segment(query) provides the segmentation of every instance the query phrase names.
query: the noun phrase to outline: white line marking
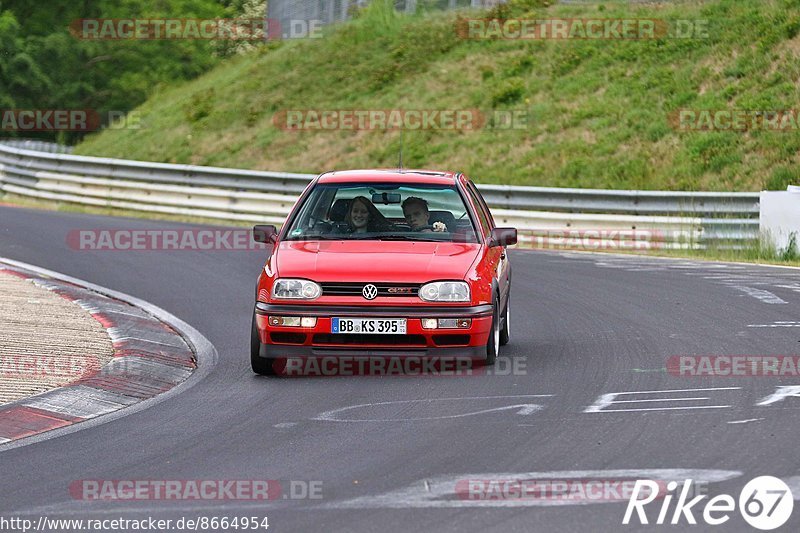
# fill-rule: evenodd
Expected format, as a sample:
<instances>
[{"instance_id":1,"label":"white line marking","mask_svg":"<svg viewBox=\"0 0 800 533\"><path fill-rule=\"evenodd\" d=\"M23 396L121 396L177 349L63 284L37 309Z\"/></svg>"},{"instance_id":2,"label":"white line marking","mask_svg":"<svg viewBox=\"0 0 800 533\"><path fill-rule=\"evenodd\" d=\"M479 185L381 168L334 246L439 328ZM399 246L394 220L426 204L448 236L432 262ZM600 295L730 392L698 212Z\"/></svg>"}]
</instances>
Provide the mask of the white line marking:
<instances>
[{"instance_id":1,"label":"white line marking","mask_svg":"<svg viewBox=\"0 0 800 533\"><path fill-rule=\"evenodd\" d=\"M543 408L537 404L515 404L455 415L445 415L433 417L407 418L385 418L363 419L342 419L337 417L338 414L355 409L389 405L414 403L446 401L484 400L518 398L536 398L553 397L547 393L546 395L519 395L501 396L434 398L367 403L348 406L324 412L311 419L313 420L335 422L383 422L418 421L459 418L503 410L518 409L517 415L529 415Z\"/></svg>"},{"instance_id":2,"label":"white line marking","mask_svg":"<svg viewBox=\"0 0 800 533\"><path fill-rule=\"evenodd\" d=\"M621 409L601 409L593 412L601 412L605 413L622 412L649 411L674 410L704 409L709 409L728 408L732 406L728 405L723 405L719 406L716 405L712 406L697 406L675 407L651 408L643 408Z\"/></svg>"},{"instance_id":3,"label":"white line marking","mask_svg":"<svg viewBox=\"0 0 800 533\"><path fill-rule=\"evenodd\" d=\"M796 500L800 500L800 476L790 476L792 477L782 478L789 487L792 492L793 498Z\"/></svg>"},{"instance_id":4,"label":"white line marking","mask_svg":"<svg viewBox=\"0 0 800 533\"><path fill-rule=\"evenodd\" d=\"M482 507L516 507L582 505L600 503L612 503L614 499L548 499L526 498L492 499L462 499L457 493L457 483L469 480L501 480L505 482L532 480L570 480L603 479L619 480L628 479L657 479L665 482L674 481L681 482L687 479L707 483L716 483L742 476L741 471L688 469L626 469L624 470L587 470L513 473L473 473L445 475L426 480L422 484L418 481L399 489L373 496L359 497L343 501L324 504L321 508L334 509L377 508L459 508Z\"/></svg>"},{"instance_id":5,"label":"white line marking","mask_svg":"<svg viewBox=\"0 0 800 533\"><path fill-rule=\"evenodd\" d=\"M635 391L608 393L600 395L593 404L586 407L582 412L586 413L607 412L607 408L618 403L637 403L647 401L669 402L672 401L686 401L690 400L701 401L709 400L711 398L659 398L652 400L647 399L627 400L617 400L617 396L627 395L677 393L704 391L733 390L738 390L742 387L721 387L717 388L679 389L648 391ZM629 409L616 409L611 411L621 412L659 410L696 409L701 407L669 407L671 408ZM705 406L705 408L720 408L724 406Z\"/></svg>"},{"instance_id":6,"label":"white line marking","mask_svg":"<svg viewBox=\"0 0 800 533\"><path fill-rule=\"evenodd\" d=\"M690 401L695 400L699 401L704 400L708 400L711 398L705 397L694 397L690 398L664 398L650 399L628 400L617 400L612 403L632 403L653 402L676 401Z\"/></svg>"},{"instance_id":7,"label":"white line marking","mask_svg":"<svg viewBox=\"0 0 800 533\"><path fill-rule=\"evenodd\" d=\"M788 397L800 397L800 386L792 385L788 386L777 386L776 390L771 395L764 398L755 405L757 406L765 406L782 401Z\"/></svg>"},{"instance_id":8,"label":"white line marking","mask_svg":"<svg viewBox=\"0 0 800 533\"><path fill-rule=\"evenodd\" d=\"M325 415L332 415L334 411L321 414L319 418L315 418L315 420L323 420L335 422L389 422L412 421L420 421L446 419L460 418L470 416L485 414L492 412L519 409L516 413L518 415L530 415L544 408L537 404L515 404L506 406L475 411L453 415L444 415L429 417L405 418L356 419L338 419L333 416L327 417Z\"/></svg>"},{"instance_id":9,"label":"white line marking","mask_svg":"<svg viewBox=\"0 0 800 533\"><path fill-rule=\"evenodd\" d=\"M749 419L733 421L729 421L726 423L731 424L742 424L757 421L765 420L765 418L756 418L752 419Z\"/></svg>"},{"instance_id":10,"label":"white line marking","mask_svg":"<svg viewBox=\"0 0 800 533\"><path fill-rule=\"evenodd\" d=\"M741 285L728 285L728 286L740 291L745 292L747 295L757 299L762 302L768 304L787 304L787 302L771 292L761 289L757 289Z\"/></svg>"},{"instance_id":11,"label":"white line marking","mask_svg":"<svg viewBox=\"0 0 800 533\"><path fill-rule=\"evenodd\" d=\"M685 392L705 391L724 390L741 390L742 387L717 387L715 388L708 388L686 389L657 390L649 391L636 391L620 392L612 393L617 395L628 394L649 394L662 393Z\"/></svg>"},{"instance_id":12,"label":"white line marking","mask_svg":"<svg viewBox=\"0 0 800 533\"><path fill-rule=\"evenodd\" d=\"M279 423L274 425L273 427L278 428L289 428L298 425L297 423L293 422L286 422L284 423Z\"/></svg>"}]
</instances>

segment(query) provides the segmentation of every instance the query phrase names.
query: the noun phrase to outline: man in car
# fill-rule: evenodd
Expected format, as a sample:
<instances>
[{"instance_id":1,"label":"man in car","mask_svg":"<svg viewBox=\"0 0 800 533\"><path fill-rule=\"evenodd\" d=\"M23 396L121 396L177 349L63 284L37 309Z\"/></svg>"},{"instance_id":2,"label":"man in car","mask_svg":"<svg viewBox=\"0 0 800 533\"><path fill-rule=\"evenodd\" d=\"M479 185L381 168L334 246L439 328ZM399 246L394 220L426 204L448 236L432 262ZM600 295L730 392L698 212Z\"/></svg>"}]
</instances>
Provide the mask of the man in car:
<instances>
[{"instance_id":1,"label":"man in car","mask_svg":"<svg viewBox=\"0 0 800 533\"><path fill-rule=\"evenodd\" d=\"M402 204L402 208L405 219L413 231L427 232L438 231L446 231L445 225L438 221L432 226L429 221L430 215L427 201L423 198L411 196L405 199Z\"/></svg>"}]
</instances>

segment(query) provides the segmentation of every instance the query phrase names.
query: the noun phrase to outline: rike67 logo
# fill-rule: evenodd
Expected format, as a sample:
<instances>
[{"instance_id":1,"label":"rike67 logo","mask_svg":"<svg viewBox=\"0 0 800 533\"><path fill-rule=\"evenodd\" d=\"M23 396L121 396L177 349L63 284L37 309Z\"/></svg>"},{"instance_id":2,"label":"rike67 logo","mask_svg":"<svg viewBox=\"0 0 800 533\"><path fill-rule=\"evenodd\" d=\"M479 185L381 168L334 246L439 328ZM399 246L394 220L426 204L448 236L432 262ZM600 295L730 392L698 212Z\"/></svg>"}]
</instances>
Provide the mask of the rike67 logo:
<instances>
[{"instance_id":1,"label":"rike67 logo","mask_svg":"<svg viewBox=\"0 0 800 533\"><path fill-rule=\"evenodd\" d=\"M661 506L655 524L661 525L666 524L697 524L694 512L702 513L702 519L706 524L715 526L727 523L737 506L734 497L724 494L715 496L696 509L692 509L708 496L704 493L689 500L692 489L692 480L684 481L679 496L676 491L679 485L675 480L667 483L666 494L659 492L659 484L650 480L637 480L627 506L622 523L628 526L635 511L640 524L650 524L644 507L653 502L658 498L662 499ZM742 490L738 499L738 509L744 520L753 527L760 530L774 530L787 522L793 511L794 500L790 488L780 479L770 476L760 476L749 481ZM678 495L677 502L670 517L670 507L674 495Z\"/></svg>"}]
</instances>

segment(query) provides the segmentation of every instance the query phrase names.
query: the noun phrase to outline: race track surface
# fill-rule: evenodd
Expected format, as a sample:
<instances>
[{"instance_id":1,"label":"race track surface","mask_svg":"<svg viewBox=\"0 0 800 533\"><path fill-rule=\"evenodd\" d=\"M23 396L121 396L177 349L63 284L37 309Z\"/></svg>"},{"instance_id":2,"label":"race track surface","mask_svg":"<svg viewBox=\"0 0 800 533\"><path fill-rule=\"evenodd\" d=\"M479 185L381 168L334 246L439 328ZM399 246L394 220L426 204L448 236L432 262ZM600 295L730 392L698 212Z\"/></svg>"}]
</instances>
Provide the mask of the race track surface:
<instances>
[{"instance_id":1,"label":"race track surface","mask_svg":"<svg viewBox=\"0 0 800 533\"><path fill-rule=\"evenodd\" d=\"M798 376L703 377L674 375L664 369L674 355L797 355L800 351L800 296L800 270L563 252L512 251L512 341L501 350L506 375L358 377L271 379L255 376L249 368L249 331L254 285L263 261L263 252L121 251L90 252L71 249L66 238L72 229L167 229L181 224L0 207L0 256L38 265L140 298L168 311L203 333L219 351L219 361L207 377L190 389L152 407L105 424L0 453L0 516L69 518L269 516L270 531L619 531L626 502L571 502L562 506L539 500L480 502L462 499L447 489L457 480L501 478L520 473L523 478L617 479L649 474L668 477L680 468L696 479L708 479L708 493L738 495L746 481L760 475L780 476L800 498L800 465L797 452L800 423L800 397L789 397L758 406L781 386L800 384ZM70 483L83 480L221 480L274 479L322 482L322 499L279 499L273 502L223 501L83 501L70 495ZM701 531L755 531L735 512L728 523ZM686 522L679 526L629 526L626 530L685 530ZM636 392L611 398L628 403L597 404L602 394ZM800 526L797 509L785 529ZM659 509L647 507L653 521Z\"/></svg>"}]
</instances>

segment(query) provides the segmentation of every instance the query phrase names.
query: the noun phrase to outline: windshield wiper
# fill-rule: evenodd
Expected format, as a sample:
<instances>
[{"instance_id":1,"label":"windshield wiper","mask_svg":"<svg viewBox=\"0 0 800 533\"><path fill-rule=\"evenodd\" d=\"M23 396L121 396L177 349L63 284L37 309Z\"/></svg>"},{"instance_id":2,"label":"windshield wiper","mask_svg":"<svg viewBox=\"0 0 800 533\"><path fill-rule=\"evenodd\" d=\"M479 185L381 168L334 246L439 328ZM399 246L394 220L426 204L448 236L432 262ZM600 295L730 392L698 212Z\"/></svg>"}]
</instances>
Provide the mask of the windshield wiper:
<instances>
[{"instance_id":1,"label":"windshield wiper","mask_svg":"<svg viewBox=\"0 0 800 533\"><path fill-rule=\"evenodd\" d=\"M346 234L340 235L334 235L324 234L322 235L306 235L294 237L290 237L285 240L290 241L304 241L327 240L348 240L348 236Z\"/></svg>"},{"instance_id":2,"label":"windshield wiper","mask_svg":"<svg viewBox=\"0 0 800 533\"><path fill-rule=\"evenodd\" d=\"M379 240L396 241L411 241L434 242L447 242L440 239L438 239L414 235L382 235L374 237Z\"/></svg>"}]
</instances>

